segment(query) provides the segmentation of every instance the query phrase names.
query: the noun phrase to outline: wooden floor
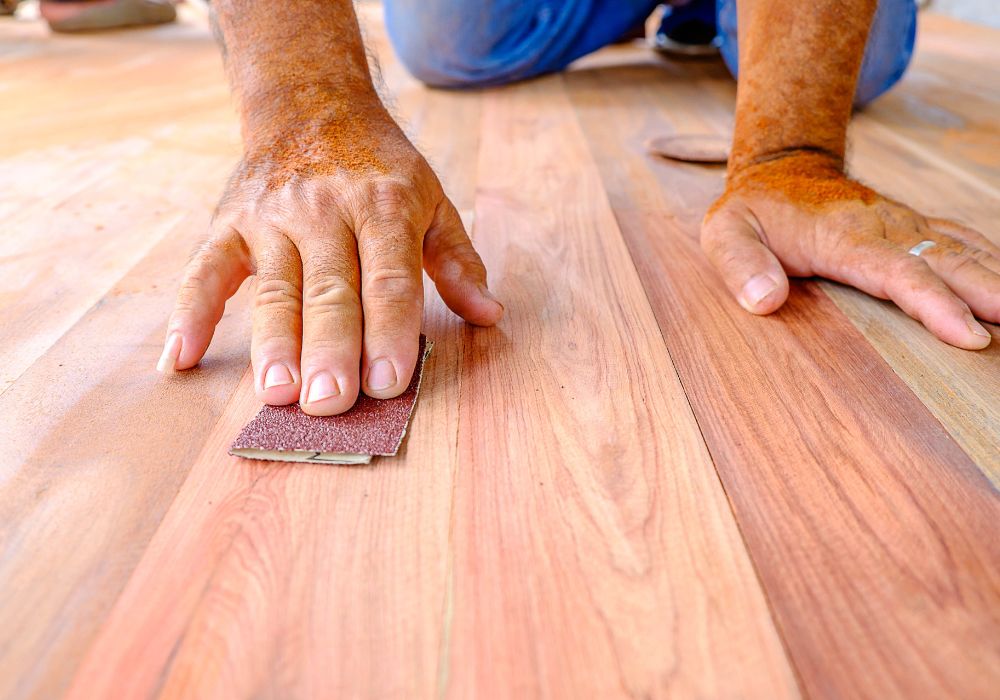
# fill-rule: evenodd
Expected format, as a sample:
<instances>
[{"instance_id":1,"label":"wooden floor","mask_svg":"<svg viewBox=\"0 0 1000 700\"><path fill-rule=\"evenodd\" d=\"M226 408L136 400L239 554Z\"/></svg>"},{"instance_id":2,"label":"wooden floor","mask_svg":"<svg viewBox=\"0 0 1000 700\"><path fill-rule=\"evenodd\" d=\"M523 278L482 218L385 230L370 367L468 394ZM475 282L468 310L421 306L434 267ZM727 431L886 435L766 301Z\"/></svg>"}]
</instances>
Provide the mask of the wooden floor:
<instances>
[{"instance_id":1,"label":"wooden floor","mask_svg":"<svg viewBox=\"0 0 1000 700\"><path fill-rule=\"evenodd\" d=\"M0 698L617 698L995 698L1000 679L1000 328L990 349L976 354L946 347L892 306L833 283L796 282L786 308L768 319L746 315L730 298L698 250L697 222L724 182L722 170L655 161L642 152L646 137L678 131L728 131L735 89L720 63L666 63L639 46L605 50L568 73L504 89L464 94L425 90L397 65L373 10L365 18L397 111L469 221L508 315L495 330L464 327L429 290L424 330L436 343L403 457L356 468L250 462L227 456L228 443L257 408L248 367L247 290L230 305L204 365L177 377L154 373L179 273L239 152L236 120L204 17L189 7L178 27L55 39L34 21L0 20ZM1000 33L925 15L915 65L899 87L855 119L852 164L862 178L928 212L960 218L1000 241Z\"/></svg>"}]
</instances>

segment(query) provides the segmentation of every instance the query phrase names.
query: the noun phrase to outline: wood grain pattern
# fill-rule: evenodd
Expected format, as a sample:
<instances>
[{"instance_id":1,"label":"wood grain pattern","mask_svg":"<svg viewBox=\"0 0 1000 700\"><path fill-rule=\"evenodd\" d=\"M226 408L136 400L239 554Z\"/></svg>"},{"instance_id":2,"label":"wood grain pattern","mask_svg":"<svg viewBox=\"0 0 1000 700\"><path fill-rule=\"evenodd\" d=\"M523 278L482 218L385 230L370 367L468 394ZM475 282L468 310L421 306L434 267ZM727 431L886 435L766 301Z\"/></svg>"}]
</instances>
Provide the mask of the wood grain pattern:
<instances>
[{"instance_id":1,"label":"wood grain pattern","mask_svg":"<svg viewBox=\"0 0 1000 700\"><path fill-rule=\"evenodd\" d=\"M932 161L950 176L976 189L988 187L993 198L997 197L997 174L1000 170L1000 128L995 117L1000 104L1000 53L997 49L996 31L930 14L923 14L913 66L899 86L865 110L858 122L867 126L878 125L885 127L878 137L895 142L924 159Z\"/></svg>"},{"instance_id":2,"label":"wood grain pattern","mask_svg":"<svg viewBox=\"0 0 1000 700\"><path fill-rule=\"evenodd\" d=\"M656 106L646 97L620 88L643 69L624 68L569 75L567 79L616 216L653 303L662 332L723 481L806 692L814 696L909 697L920 695L987 698L1000 680L997 647L983 642L1000 636L1000 552L995 535L1000 499L977 467L814 283L796 284L788 304L772 317L758 318L742 313L717 281L697 245L698 218L688 215L688 207L702 212L713 189L704 187L699 199L682 181L696 178L690 167L651 161L640 150ZM878 613L890 607L899 613L889 618Z\"/></svg>"},{"instance_id":3,"label":"wood grain pattern","mask_svg":"<svg viewBox=\"0 0 1000 700\"><path fill-rule=\"evenodd\" d=\"M207 212L186 219L24 374L0 399L0 578L4 590L0 606L0 697L58 697L186 476L190 463L223 409L244 369L248 329L243 296L231 303L209 356L201 368L181 378L163 378L153 370L162 342L165 319L173 300L182 265Z\"/></svg>"},{"instance_id":4,"label":"wood grain pattern","mask_svg":"<svg viewBox=\"0 0 1000 700\"><path fill-rule=\"evenodd\" d=\"M467 337L470 375L464 384L481 390L463 394L459 439L462 466L456 486L456 522L477 525L456 528L448 691L452 697L619 697L781 697L798 695L700 435L663 347L651 313L558 78L485 95L476 211L477 239L509 314L499 328Z\"/></svg>"},{"instance_id":5,"label":"wood grain pattern","mask_svg":"<svg viewBox=\"0 0 1000 700\"><path fill-rule=\"evenodd\" d=\"M987 697L1000 682L1000 553L997 542L996 437L1000 432L998 350L968 354L940 345L894 308L833 284L800 283L788 308L771 319L750 319L731 302L698 251L695 225L722 182L722 170L652 161L641 149L645 137L675 131L727 133L732 121L733 82L719 62L669 62L635 46L609 48L578 63L573 72L495 91L427 91L405 72L390 48L376 3L359 6L394 111L431 161L478 243L508 314L496 330L467 328L447 311L428 284L424 331L437 342L402 457L360 469L244 462L225 455L230 439L257 408L247 371L246 289L231 303L203 368L165 379L152 372L183 261L200 234L238 146L236 123L203 13L182 6L182 23L146 31L54 38L37 21L0 21L0 134L0 196L0 698L236 697ZM856 121L853 168L889 193L995 233L998 148L990 110L997 101L996 33L932 19L910 77Z\"/></svg>"},{"instance_id":6,"label":"wood grain pattern","mask_svg":"<svg viewBox=\"0 0 1000 700\"><path fill-rule=\"evenodd\" d=\"M1000 484L1000 344L977 353L957 352L930 337L923 327L893 306L836 284L823 282L823 289L836 303L993 482ZM942 170L940 158L924 159L925 145L908 146L904 137L884 138L893 122L879 123L866 113L852 126L850 162L852 172L889 195L913 204L928 214L959 219L1000 241L1000 232L995 223L1000 214L1000 200L988 196L988 190L1000 186L1000 170L984 180L972 172L959 179L952 177L952 166ZM636 48L621 47L595 55L582 62L583 71L618 68L613 94L641 100L636 108L643 111L641 132L647 137L671 132L728 133L736 87L726 76L724 66L710 63L662 64ZM724 170L686 166L682 170L652 169L664 187L679 193L670 206L697 222L706 203L723 188ZM911 105L910 86L920 70L916 68L886 99L895 98L896 104ZM971 129L970 134L980 134L985 160L991 154L989 134ZM960 112L970 103L960 100L951 108ZM645 195L635 187L630 196L640 199ZM641 152L641 143L631 142L628 146ZM869 112L873 114L882 103L877 101ZM940 136L941 128L928 132ZM970 188L971 181L982 185Z\"/></svg>"},{"instance_id":7,"label":"wood grain pattern","mask_svg":"<svg viewBox=\"0 0 1000 700\"><path fill-rule=\"evenodd\" d=\"M424 330L437 341L402 458L363 470L285 469L230 460L225 453L234 433L257 408L249 385L242 386L198 461L178 500L80 672L71 696L133 694L137 696L432 697L438 682L453 475L456 469L457 398L462 378L459 323L429 291ZM397 72L388 77L411 128L446 173L473 171L479 130L474 128L458 141L471 147L466 151L450 148L455 135L449 115L470 108L462 96L413 91L413 81ZM469 188L451 193L459 207L471 205ZM135 640L142 653L132 657L123 639ZM220 536L206 549L207 532ZM163 577L162 571L178 571L176 578ZM163 609L172 611L165 620L156 617ZM426 100L434 100L437 110L427 110Z\"/></svg>"},{"instance_id":8,"label":"wood grain pattern","mask_svg":"<svg viewBox=\"0 0 1000 700\"><path fill-rule=\"evenodd\" d=\"M7 137L0 140L0 254L0 393L4 390L94 304L168 232L175 229L188 211L209 211L237 151L236 134L217 50L203 29L183 24L172 31L122 33L111 40L96 34L54 41L41 23L5 21L7 41L16 41L20 51L0 56L3 75L0 98L4 105L0 126ZM179 40L186 51L183 71L172 67ZM149 176L155 171L172 174L158 180ZM108 99L107 86L114 86L114 99Z\"/></svg>"},{"instance_id":9,"label":"wood grain pattern","mask_svg":"<svg viewBox=\"0 0 1000 700\"><path fill-rule=\"evenodd\" d=\"M247 325L242 295L231 303L205 364L182 381L164 379L153 371L184 260L206 229L210 211L236 154L236 135L215 49L203 26L174 33L115 34L54 41L38 23L4 21L0 29L14 33L18 49L0 56L4 78L0 130L9 137L0 142L0 441L0 698L59 698L163 516L246 366ZM188 92L187 70L211 88ZM104 88L111 83L125 108L118 112ZM179 40L186 53L180 67L174 64Z\"/></svg>"}]
</instances>

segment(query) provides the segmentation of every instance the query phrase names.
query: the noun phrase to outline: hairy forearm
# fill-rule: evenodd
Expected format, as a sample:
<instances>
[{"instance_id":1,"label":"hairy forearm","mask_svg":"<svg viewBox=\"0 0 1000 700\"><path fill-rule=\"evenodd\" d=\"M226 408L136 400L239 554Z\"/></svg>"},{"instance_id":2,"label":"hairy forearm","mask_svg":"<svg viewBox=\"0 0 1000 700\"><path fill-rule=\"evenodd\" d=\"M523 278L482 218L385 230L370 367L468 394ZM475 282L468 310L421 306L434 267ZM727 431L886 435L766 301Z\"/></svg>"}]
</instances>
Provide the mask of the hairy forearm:
<instances>
[{"instance_id":1,"label":"hairy forearm","mask_svg":"<svg viewBox=\"0 0 1000 700\"><path fill-rule=\"evenodd\" d=\"M847 128L860 67L877 0L812 0L804 4L786 0L743 0L738 4L740 69L733 151L729 166L731 175L753 164L794 152L817 152L842 167L845 150Z\"/></svg>"},{"instance_id":2,"label":"hairy forearm","mask_svg":"<svg viewBox=\"0 0 1000 700\"><path fill-rule=\"evenodd\" d=\"M335 167L380 168L380 164L352 146L362 140L360 133L386 114L374 88L352 0L298 0L288 5L257 0L221 0L213 3L215 28L224 52L226 68L237 99L248 165L252 167L262 163L273 170L272 181L284 181L293 173Z\"/></svg>"}]
</instances>

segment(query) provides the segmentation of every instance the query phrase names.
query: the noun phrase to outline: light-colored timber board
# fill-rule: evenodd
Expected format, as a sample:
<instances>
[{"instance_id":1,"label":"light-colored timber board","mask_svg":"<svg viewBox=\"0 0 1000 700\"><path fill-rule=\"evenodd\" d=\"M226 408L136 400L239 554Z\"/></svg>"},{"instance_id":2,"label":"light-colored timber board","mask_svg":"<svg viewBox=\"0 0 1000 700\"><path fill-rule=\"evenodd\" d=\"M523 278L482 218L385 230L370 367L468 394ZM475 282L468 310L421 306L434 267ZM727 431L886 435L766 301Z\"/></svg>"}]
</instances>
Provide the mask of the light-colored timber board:
<instances>
[{"instance_id":1,"label":"light-colored timber board","mask_svg":"<svg viewBox=\"0 0 1000 700\"><path fill-rule=\"evenodd\" d=\"M437 342L403 456L360 469L248 463L225 455L229 440L256 408L247 370L246 290L233 299L203 367L165 379L152 372L181 266L201 235L238 147L236 121L203 14L188 6L179 25L132 32L53 38L35 21L0 21L0 131L17 136L0 144L0 698L110 697L986 697L999 681L997 504L1000 355L947 349L891 306L834 284L797 283L788 308L768 319L750 318L730 301L696 248L697 221L722 182L721 170L652 162L640 149L643 137L672 130L728 132L734 86L719 63L667 63L636 46L605 49L566 74L507 88L468 93L425 90L394 59L375 7L363 6L367 36L380 57L385 92L411 137L427 153L472 232L509 313L497 329L471 329L450 315L428 283L424 331ZM926 15L914 68L899 87L855 120L851 167L866 180L937 214L956 216L996 237L999 147L990 113L1000 72L976 58L996 51L998 33Z\"/></svg>"}]
</instances>

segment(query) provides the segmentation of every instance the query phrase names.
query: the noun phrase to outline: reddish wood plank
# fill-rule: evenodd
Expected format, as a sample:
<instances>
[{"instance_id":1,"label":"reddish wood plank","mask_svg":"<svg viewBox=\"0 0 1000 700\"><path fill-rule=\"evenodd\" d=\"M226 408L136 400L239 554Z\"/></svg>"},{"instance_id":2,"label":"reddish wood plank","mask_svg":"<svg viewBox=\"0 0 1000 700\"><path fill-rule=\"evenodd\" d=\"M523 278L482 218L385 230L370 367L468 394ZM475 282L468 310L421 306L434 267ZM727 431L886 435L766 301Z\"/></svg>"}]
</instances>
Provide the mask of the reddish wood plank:
<instances>
[{"instance_id":1,"label":"reddish wood plank","mask_svg":"<svg viewBox=\"0 0 1000 700\"><path fill-rule=\"evenodd\" d=\"M476 210L477 239L509 313L498 329L466 337L469 377L464 383L460 431L461 468L456 486L453 575L449 598L447 689L449 697L795 697L797 689L711 464L659 334L558 77L486 94Z\"/></svg>"},{"instance_id":2,"label":"reddish wood plank","mask_svg":"<svg viewBox=\"0 0 1000 700\"><path fill-rule=\"evenodd\" d=\"M461 324L428 288L424 330L437 344L428 362L420 398L401 457L363 469L261 464L232 459L226 452L235 433L257 408L250 384L243 384L195 465L176 502L83 665L70 696L186 697L270 695L280 697L430 697L437 694L447 572L453 475L457 467L458 396L463 374ZM462 190L450 190L458 207L469 207L478 145L478 101L447 93L429 93L395 75L391 83L405 115L449 180L469 182ZM465 129L456 130L450 117L463 113Z\"/></svg>"},{"instance_id":3,"label":"reddish wood plank","mask_svg":"<svg viewBox=\"0 0 1000 700\"><path fill-rule=\"evenodd\" d=\"M652 161L642 154L641 144L657 120L657 107L639 93L628 93L621 86L651 70L622 68L570 75L571 93L622 230L652 302L664 336L731 501L791 655L808 694L818 697L989 697L1000 683L1000 545L995 535L1000 502L982 473L849 322L813 284L796 284L788 305L776 315L759 319L743 313L729 297L697 246L697 228L701 213L717 191L718 177L696 168Z\"/></svg>"}]
</instances>

